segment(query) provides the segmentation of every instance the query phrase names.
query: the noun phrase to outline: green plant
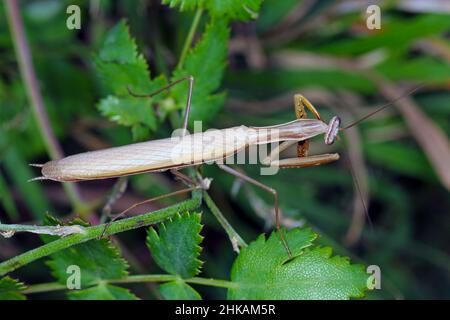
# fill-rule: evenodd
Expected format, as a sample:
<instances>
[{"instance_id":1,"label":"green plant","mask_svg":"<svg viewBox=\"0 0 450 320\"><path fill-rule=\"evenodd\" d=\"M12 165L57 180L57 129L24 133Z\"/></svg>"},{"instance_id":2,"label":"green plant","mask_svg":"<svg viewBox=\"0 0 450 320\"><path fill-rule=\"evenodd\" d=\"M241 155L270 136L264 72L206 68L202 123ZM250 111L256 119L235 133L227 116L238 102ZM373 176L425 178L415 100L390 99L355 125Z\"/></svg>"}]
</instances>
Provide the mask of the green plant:
<instances>
[{"instance_id":1,"label":"green plant","mask_svg":"<svg viewBox=\"0 0 450 320\"><path fill-rule=\"evenodd\" d=\"M34 64L24 64L23 36L17 36L17 17L12 18L2 1L0 7L0 30L0 233L11 238L0 237L0 299L67 298L73 299L278 298L358 298L367 293L369 298L448 298L450 256L446 253L450 215L448 168L450 97L448 89L449 70L448 14L432 12L424 5L421 14L406 1L391 1L382 5L382 30L368 30L365 25L365 5L351 1L254 0L142 1L117 0L78 1L82 14L82 31L66 29L66 7L74 1L18 1ZM375 117L340 135L342 139L325 150L321 139L311 141L312 152L340 152L341 160L327 165L299 170L280 170L276 176L260 176L255 165L239 166L249 175L279 191L281 209L294 256L289 262L275 233L261 234L263 229L272 230L273 198L253 187L239 184L230 176L213 166L204 165L195 173L214 180L210 189L163 199L135 211L143 214L115 221L108 229L109 239L97 240L105 227L97 216L104 203L115 197L123 185L113 185L110 179L68 186L53 182L26 182L38 174L38 170L27 165L58 157L58 148L68 154L166 137L180 124L186 100L187 84L183 82L149 99L137 99L127 92L148 93L186 75L195 75L191 121L203 119L204 127L224 128L239 125L272 125L293 120L292 95L300 92L314 103L326 121L337 114L346 125L421 83L421 89ZM165 173L130 176L128 189L111 209L115 213L138 201L179 190L183 185ZM365 291L368 274L345 258L366 265L378 265L382 273L382 290ZM81 290L67 290L75 274L65 273L74 265L81 266ZM23 231L70 234L66 237L22 235ZM372 224L364 223L360 197L365 198ZM353 186L350 164L359 180L360 191ZM30 85L23 76L33 74L38 81ZM36 109L36 93L41 94L41 110ZM310 291L312 280L317 291Z\"/></svg>"},{"instance_id":2,"label":"green plant","mask_svg":"<svg viewBox=\"0 0 450 320\"><path fill-rule=\"evenodd\" d=\"M82 273L80 290L67 292L69 299L137 299L136 295L117 285L135 282L165 282L158 287L162 297L169 299L201 299L200 294L189 284L200 284L227 288L229 299L265 299L270 298L289 299L340 298L345 299L363 296L366 288L367 275L362 266L350 265L347 259L331 256L331 249L317 246L313 242L317 235L309 229L295 229L287 233L287 238L293 249L293 260L288 262L288 256L275 233L266 240L263 234L248 246L241 240L238 244L243 247L233 266L230 281L197 277L201 273L202 227L200 213L195 213L203 194L196 192L192 199L159 211L136 217L114 222L108 229L108 235L161 221L156 229L152 227L148 230L147 243L154 260L168 274L129 275L128 264L121 256L119 249L108 239L97 240L102 226L91 227L80 221L72 221L71 225L80 225L84 232L59 239L54 236L42 236L45 245L0 264L1 275L37 259L49 256L47 263L58 282L32 285L27 288L7 276L0 281L0 297L5 298L23 298L26 293L64 289L68 280L67 267L77 265ZM197 9L196 13L180 59L170 78L163 75L151 77L147 63L130 34L126 22L122 21L109 31L100 49L93 59L106 96L98 104L98 108L103 115L123 126L130 127L135 140L148 139L149 135L155 132L168 117L177 126L177 114L184 106L188 87L180 85L151 99L141 99L130 96L127 89L140 93L150 92L186 75L194 75L196 82L192 104L192 119L210 121L223 106L225 93L217 93L224 72L229 34L228 22L234 19L246 20L256 17L261 1L232 1L225 5L216 1L164 1L174 7L180 5L181 9ZM200 40L190 49L204 9L208 11L209 17ZM206 194L208 206L227 223L210 197ZM48 216L45 225L62 225L62 222ZM230 236L235 234L237 239L241 239L228 223L225 228ZM153 112L158 107L159 113Z\"/></svg>"}]
</instances>

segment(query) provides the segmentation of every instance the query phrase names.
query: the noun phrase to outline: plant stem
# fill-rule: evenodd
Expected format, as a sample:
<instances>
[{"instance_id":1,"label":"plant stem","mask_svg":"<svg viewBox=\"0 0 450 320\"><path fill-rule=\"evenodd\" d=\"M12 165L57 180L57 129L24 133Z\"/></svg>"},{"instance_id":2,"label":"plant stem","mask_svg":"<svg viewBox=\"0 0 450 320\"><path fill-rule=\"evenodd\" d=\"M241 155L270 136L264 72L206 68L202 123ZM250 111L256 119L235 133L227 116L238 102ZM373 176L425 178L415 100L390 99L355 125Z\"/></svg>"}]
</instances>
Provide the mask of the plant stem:
<instances>
[{"instance_id":1,"label":"plant stem","mask_svg":"<svg viewBox=\"0 0 450 320\"><path fill-rule=\"evenodd\" d=\"M73 234L46 244L42 246L12 258L0 264L0 276L4 275L38 259L52 254L63 249L98 238L103 232L105 224L86 228L84 233ZM193 197L190 199L169 207L145 214L121 220L116 221L110 224L105 235L106 236L130 230L160 222L178 213L176 212L193 210L200 206L201 202L201 192L193 192Z\"/></svg>"},{"instance_id":2,"label":"plant stem","mask_svg":"<svg viewBox=\"0 0 450 320\"><path fill-rule=\"evenodd\" d=\"M39 234L44 234L62 236L66 236L72 234L80 233L84 233L84 227L76 225L77 226L41 226L31 225L9 224L0 224L0 234L7 238L13 236L17 232L29 232Z\"/></svg>"},{"instance_id":3,"label":"plant stem","mask_svg":"<svg viewBox=\"0 0 450 320\"><path fill-rule=\"evenodd\" d=\"M196 277L185 279L180 279L178 276L166 274L151 274L147 275L136 275L128 276L122 279L101 280L102 283L117 284L137 283L158 282L181 281L188 283L225 288L234 288L238 285L230 281L217 279L206 278ZM39 293L62 290L66 290L67 287L57 282L50 282L41 284L31 285L21 292L27 294Z\"/></svg>"},{"instance_id":4,"label":"plant stem","mask_svg":"<svg viewBox=\"0 0 450 320\"><path fill-rule=\"evenodd\" d=\"M192 44L193 39L196 31L198 27L203 12L203 8L198 8L195 14L194 18L187 36L183 47L177 67L177 69L181 69L182 67L188 52Z\"/></svg>"},{"instance_id":5,"label":"plant stem","mask_svg":"<svg viewBox=\"0 0 450 320\"><path fill-rule=\"evenodd\" d=\"M207 206L222 226L226 232L232 244L233 248L236 252L239 252L239 247L243 247L247 246L246 242L245 242L226 219L220 210L210 196L205 190L203 193L203 198Z\"/></svg>"},{"instance_id":6,"label":"plant stem","mask_svg":"<svg viewBox=\"0 0 450 320\"><path fill-rule=\"evenodd\" d=\"M23 79L30 104L40 132L43 138L47 151L52 159L58 159L63 157L63 152L55 136L46 113L44 104L35 72L28 43L25 34L23 22L20 13L19 5L17 0L6 0L7 17L10 28L21 75ZM64 183L63 186L68 197L75 211L83 211L85 205L81 199L81 195L79 189L73 184Z\"/></svg>"},{"instance_id":7,"label":"plant stem","mask_svg":"<svg viewBox=\"0 0 450 320\"><path fill-rule=\"evenodd\" d=\"M185 282L203 285L219 287L226 288L233 288L237 285L230 281L224 280L196 277L186 279L182 279L174 275L169 275L164 274L160 275L135 275L129 276L123 279L119 279L107 280L108 283L114 283L118 284L122 283L128 283L151 282L160 282L177 281L181 280Z\"/></svg>"}]
</instances>

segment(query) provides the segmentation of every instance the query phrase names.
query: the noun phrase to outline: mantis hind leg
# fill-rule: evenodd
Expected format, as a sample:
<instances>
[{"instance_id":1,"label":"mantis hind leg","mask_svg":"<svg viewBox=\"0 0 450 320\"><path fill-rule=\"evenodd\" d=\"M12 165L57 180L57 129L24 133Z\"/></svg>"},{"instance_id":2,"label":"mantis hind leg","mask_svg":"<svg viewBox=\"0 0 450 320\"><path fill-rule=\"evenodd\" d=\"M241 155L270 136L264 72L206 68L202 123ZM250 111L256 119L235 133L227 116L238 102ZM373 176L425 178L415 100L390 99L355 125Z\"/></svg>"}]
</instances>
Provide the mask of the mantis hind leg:
<instances>
[{"instance_id":1,"label":"mantis hind leg","mask_svg":"<svg viewBox=\"0 0 450 320\"><path fill-rule=\"evenodd\" d=\"M279 208L278 193L276 190L248 176L226 165L218 164L219 168L220 168L226 172L231 174L238 178L250 183L272 194L274 198L275 219L277 232L278 232L280 239L289 257L292 258L292 253L287 242L280 226L280 216L281 216Z\"/></svg>"},{"instance_id":2,"label":"mantis hind leg","mask_svg":"<svg viewBox=\"0 0 450 320\"><path fill-rule=\"evenodd\" d=\"M177 195L178 195L190 192L198 188L197 186L187 188L183 189L173 192L148 199L142 201L134 204L113 217L108 223L106 223L101 235L100 235L99 239L103 238L105 235L110 224L116 220L124 216L131 210L141 205L149 203L160 200Z\"/></svg>"}]
</instances>

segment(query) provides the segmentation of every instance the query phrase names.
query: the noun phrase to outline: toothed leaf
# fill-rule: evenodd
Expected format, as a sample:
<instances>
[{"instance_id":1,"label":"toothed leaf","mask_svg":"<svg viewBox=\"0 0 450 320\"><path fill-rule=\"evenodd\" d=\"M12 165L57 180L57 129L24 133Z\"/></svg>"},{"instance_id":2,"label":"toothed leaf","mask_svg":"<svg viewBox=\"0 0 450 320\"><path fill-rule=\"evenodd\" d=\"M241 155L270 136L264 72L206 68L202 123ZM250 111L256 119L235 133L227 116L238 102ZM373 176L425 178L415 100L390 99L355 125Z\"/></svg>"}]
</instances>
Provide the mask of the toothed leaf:
<instances>
[{"instance_id":1,"label":"toothed leaf","mask_svg":"<svg viewBox=\"0 0 450 320\"><path fill-rule=\"evenodd\" d=\"M130 35L128 26L124 20L122 20L111 29L106 36L102 47L99 52L99 56L102 61L108 62L123 63L135 63L137 60L137 47L134 40Z\"/></svg>"},{"instance_id":2,"label":"toothed leaf","mask_svg":"<svg viewBox=\"0 0 450 320\"><path fill-rule=\"evenodd\" d=\"M157 231L151 226L148 231L147 245L151 252L154 259L159 266L170 274L178 275L183 278L188 278L198 274L202 263L199 259L201 249L200 244L203 238L200 234L202 227L201 222L201 213L186 213L181 215L178 214L168 221L160 224Z\"/></svg>"},{"instance_id":3,"label":"toothed leaf","mask_svg":"<svg viewBox=\"0 0 450 320\"><path fill-rule=\"evenodd\" d=\"M119 124L132 127L133 137L137 140L147 133L148 128L155 130L157 125L150 100L138 100L132 97L126 97L120 98L116 96L108 96L100 101L98 107L102 114L111 120L116 122ZM136 130L143 130L143 132Z\"/></svg>"},{"instance_id":4,"label":"toothed leaf","mask_svg":"<svg viewBox=\"0 0 450 320\"><path fill-rule=\"evenodd\" d=\"M84 288L105 279L119 279L127 276L128 263L121 257L118 249L111 243L109 239L103 239L99 240L92 240L57 252L51 255L51 259L47 263L52 270L52 274L61 284L66 285L69 279L74 273L69 272L69 266L78 266L80 273L81 287ZM47 216L46 221L46 225L63 225L57 219ZM41 236L45 242L50 242L58 238L53 236ZM69 225L78 224L86 224L80 221L72 221Z\"/></svg>"},{"instance_id":5,"label":"toothed leaf","mask_svg":"<svg viewBox=\"0 0 450 320\"><path fill-rule=\"evenodd\" d=\"M206 5L209 10L213 16L226 16L233 20L241 20L245 21L257 18L261 6L262 0L230 0L226 1L220 0L208 0Z\"/></svg>"},{"instance_id":6,"label":"toothed leaf","mask_svg":"<svg viewBox=\"0 0 450 320\"><path fill-rule=\"evenodd\" d=\"M1 279L0 280L0 300L26 300L26 297L20 292L25 289L25 285L17 280L9 277L8 276Z\"/></svg>"},{"instance_id":7,"label":"toothed leaf","mask_svg":"<svg viewBox=\"0 0 450 320\"><path fill-rule=\"evenodd\" d=\"M317 236L309 229L295 229L287 232L286 237L293 254L293 259L289 261L287 253L281 242L278 234L273 232L267 241L263 234L247 247L242 249L232 268L231 279L237 286L228 290L228 299L345 299L362 297L367 287L366 283L369 275L365 271L362 265L351 265L347 257L332 256L332 248L312 246L312 242Z\"/></svg>"},{"instance_id":8,"label":"toothed leaf","mask_svg":"<svg viewBox=\"0 0 450 320\"><path fill-rule=\"evenodd\" d=\"M213 118L223 105L225 94L214 94L220 85L226 63L227 53L227 44L229 36L229 29L226 23L223 19L214 19L208 25L201 39L188 55L181 69L176 70L172 78L173 81L190 75L194 76L195 80L191 105L191 112L189 118L191 123L195 120L201 120L205 121ZM171 88L171 92L180 109L185 108L188 89L188 83L185 82Z\"/></svg>"},{"instance_id":9,"label":"toothed leaf","mask_svg":"<svg viewBox=\"0 0 450 320\"><path fill-rule=\"evenodd\" d=\"M163 0L162 3L170 6L171 7L179 7L181 11L186 10L192 10L198 8L207 8L212 16L226 17L232 20L242 20L244 21L257 18L261 6L262 0L229 0L225 1L221 0Z\"/></svg>"},{"instance_id":10,"label":"toothed leaf","mask_svg":"<svg viewBox=\"0 0 450 320\"><path fill-rule=\"evenodd\" d=\"M151 98L142 98L136 97L129 93L129 89L133 93L142 94L149 93L164 86L167 82L164 76L160 76L153 80L151 79L149 69L147 63L142 55L138 53L136 44L134 40L130 35L128 27L124 21L120 21L107 35L103 45L95 59L95 65L102 83L106 90L110 95L99 102L98 107L104 116L122 125L131 127L134 140L142 140L146 138L151 130L155 130L157 125L157 120L154 111L154 104L165 97L164 93Z\"/></svg>"},{"instance_id":11,"label":"toothed leaf","mask_svg":"<svg viewBox=\"0 0 450 320\"><path fill-rule=\"evenodd\" d=\"M160 285L159 288L161 294L164 299L169 300L201 300L201 296L197 291L187 284L183 282L177 282L173 281L175 282L170 282Z\"/></svg>"}]
</instances>

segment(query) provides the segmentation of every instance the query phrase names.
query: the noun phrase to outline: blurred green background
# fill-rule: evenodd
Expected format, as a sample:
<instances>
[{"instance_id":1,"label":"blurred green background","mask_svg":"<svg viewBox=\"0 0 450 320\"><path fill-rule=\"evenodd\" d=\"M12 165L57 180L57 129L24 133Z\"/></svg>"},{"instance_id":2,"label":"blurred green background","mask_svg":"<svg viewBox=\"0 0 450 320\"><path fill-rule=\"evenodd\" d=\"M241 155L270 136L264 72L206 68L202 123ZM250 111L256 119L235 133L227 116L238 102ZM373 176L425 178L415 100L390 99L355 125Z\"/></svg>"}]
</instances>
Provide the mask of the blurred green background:
<instances>
[{"instance_id":1,"label":"blurred green background","mask_svg":"<svg viewBox=\"0 0 450 320\"><path fill-rule=\"evenodd\" d=\"M242 124L259 126L277 124L294 119L293 95L300 92L314 103L326 121L336 114L349 123L420 84L424 85L400 106L391 108L342 135L342 139L332 146L325 146L320 138L312 143L311 154L339 151L341 161L315 168L282 170L276 176L260 176L258 167L250 165L242 167L248 174L277 189L287 226L309 225L321 235L320 243L332 246L337 254L350 256L354 261L381 267L383 288L370 293L368 298L405 299L450 299L450 211L449 182L450 160L446 151L450 129L450 10L446 1L381 1L381 30L369 30L366 26L366 1L265 0L257 21L232 23L227 66L221 89L227 93L224 105L215 117L208 122L208 127L221 128ZM169 74L176 64L193 18L194 12L179 12L155 1L21 1L21 9L41 91L50 122L66 155L134 142L130 130L102 117L96 106L104 92L93 66L93 55L103 43L105 33L121 19L126 17L133 37L149 64L152 75ZM95 224L100 210L86 210L86 203L102 200L114 184L112 180L79 183L77 187L85 204L74 209L59 182L27 183L39 173L27 163L43 163L49 158L34 119L19 71L3 2L0 8L0 218L3 223L40 222L46 211L63 218L78 213ZM235 228L248 242L271 227L271 197L247 185L233 194L233 178L211 166L204 166L204 175L214 178L211 194ZM204 276L226 278L235 255L224 232L205 208ZM177 189L179 185L167 174L144 174L132 178L129 189L113 209L120 211L136 201ZM145 249L143 229L118 236L117 241L134 271L150 273L155 267ZM20 235L11 239L0 239L0 257L2 261L39 245L39 240L33 235ZM27 283L49 282L51 278L42 262L36 262L16 272ZM82 28L78 32L65 28L67 5L77 3L82 8ZM145 138L152 139L170 136L170 126L163 122ZM223 292L201 288L202 296L222 299ZM369 207L370 223L366 218L361 203L361 195ZM361 193L355 188L351 171L357 176ZM41 296L59 298L56 293ZM201 26L208 20L204 14ZM173 199L157 205L168 205Z\"/></svg>"}]
</instances>

